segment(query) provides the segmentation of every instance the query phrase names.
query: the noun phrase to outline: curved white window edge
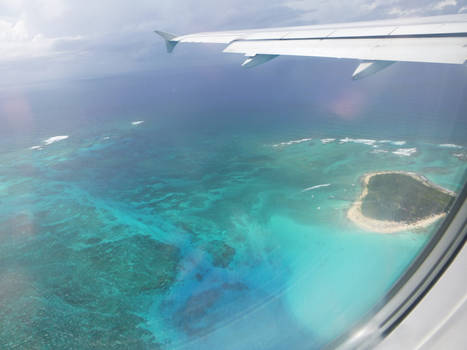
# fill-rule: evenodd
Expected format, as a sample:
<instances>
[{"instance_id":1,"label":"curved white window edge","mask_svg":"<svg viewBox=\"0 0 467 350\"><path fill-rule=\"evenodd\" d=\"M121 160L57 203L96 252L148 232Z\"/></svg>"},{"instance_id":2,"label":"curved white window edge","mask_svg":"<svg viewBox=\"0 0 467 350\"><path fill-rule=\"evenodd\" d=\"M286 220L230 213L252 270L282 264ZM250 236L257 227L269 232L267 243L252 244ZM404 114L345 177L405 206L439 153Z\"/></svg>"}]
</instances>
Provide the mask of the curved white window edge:
<instances>
[{"instance_id":1,"label":"curved white window edge","mask_svg":"<svg viewBox=\"0 0 467 350\"><path fill-rule=\"evenodd\" d=\"M467 262L467 251L464 247L438 281L408 316L377 346L376 350L410 349L417 350L454 349L467 345L467 334L465 330L467 322L467 276L466 272Z\"/></svg>"}]
</instances>

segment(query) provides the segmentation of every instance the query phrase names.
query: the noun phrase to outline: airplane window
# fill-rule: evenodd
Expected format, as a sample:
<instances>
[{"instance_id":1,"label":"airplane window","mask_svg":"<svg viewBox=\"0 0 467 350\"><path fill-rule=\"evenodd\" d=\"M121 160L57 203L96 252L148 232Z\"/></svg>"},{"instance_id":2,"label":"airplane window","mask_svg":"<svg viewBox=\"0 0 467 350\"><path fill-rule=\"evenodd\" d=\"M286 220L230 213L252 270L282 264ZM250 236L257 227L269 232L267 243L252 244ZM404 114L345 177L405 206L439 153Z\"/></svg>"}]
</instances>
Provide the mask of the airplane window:
<instances>
[{"instance_id":1,"label":"airplane window","mask_svg":"<svg viewBox=\"0 0 467 350\"><path fill-rule=\"evenodd\" d=\"M338 346L355 335L357 328L378 313L404 287L441 240L462 205L467 166L467 67L463 65L385 59L373 61L327 57L301 57L269 51L270 32L250 40L244 35L225 50L248 56L220 54L227 44L205 46L179 42L176 36L160 32L168 47L152 30L203 31L378 20L388 18L464 13L467 8L447 1L415 8L366 2L355 9L299 4L255 2L254 7L214 5L210 8L187 1L183 4L98 5L84 8L66 1L0 4L0 47L4 48L0 63L4 78L0 85L0 349L318 349ZM339 26L330 46L352 40L382 40L378 31L364 37ZM280 46L308 39L311 34L303 32L281 36ZM415 40L417 35L400 31L399 40ZM458 55L448 47L436 59ZM450 34L436 32L430 40L443 40ZM451 40L455 44L464 37L457 35ZM399 49L389 46L391 55Z\"/></svg>"}]
</instances>

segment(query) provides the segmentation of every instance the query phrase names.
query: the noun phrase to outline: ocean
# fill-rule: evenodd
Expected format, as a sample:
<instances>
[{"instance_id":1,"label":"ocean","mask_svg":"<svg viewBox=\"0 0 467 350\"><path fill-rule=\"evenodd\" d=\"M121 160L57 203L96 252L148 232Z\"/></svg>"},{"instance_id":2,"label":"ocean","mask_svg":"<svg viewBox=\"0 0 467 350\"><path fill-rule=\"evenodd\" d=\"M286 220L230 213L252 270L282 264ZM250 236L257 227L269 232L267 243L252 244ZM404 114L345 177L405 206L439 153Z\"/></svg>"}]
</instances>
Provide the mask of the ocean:
<instances>
[{"instance_id":1,"label":"ocean","mask_svg":"<svg viewBox=\"0 0 467 350\"><path fill-rule=\"evenodd\" d=\"M273 88L251 95L263 82L257 75L245 91L238 92L239 79L226 87L221 75L201 83L204 72L183 78L182 72L163 84L156 74L93 79L19 89L4 95L0 100L3 127L0 134L0 347L38 349L128 349L317 349L336 338L369 313L379 303L431 237L440 223L416 232L381 234L362 230L346 218L346 211L361 192L360 178L367 172L387 170L415 171L442 187L459 192L465 180L467 145L465 112L437 103L438 109L417 114L401 94L395 94L393 105L365 101L365 91L347 97L339 93L335 99L323 99L323 92L314 97Z\"/></svg>"}]
</instances>

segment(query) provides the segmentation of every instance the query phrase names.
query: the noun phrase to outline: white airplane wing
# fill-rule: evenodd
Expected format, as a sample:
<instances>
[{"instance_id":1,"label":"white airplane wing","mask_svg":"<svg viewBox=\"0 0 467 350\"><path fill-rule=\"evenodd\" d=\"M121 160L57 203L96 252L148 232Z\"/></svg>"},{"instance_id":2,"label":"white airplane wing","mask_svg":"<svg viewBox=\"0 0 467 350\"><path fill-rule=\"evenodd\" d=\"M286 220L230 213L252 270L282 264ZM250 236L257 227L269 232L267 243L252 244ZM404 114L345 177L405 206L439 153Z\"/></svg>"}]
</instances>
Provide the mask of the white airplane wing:
<instances>
[{"instance_id":1,"label":"white airplane wing","mask_svg":"<svg viewBox=\"0 0 467 350\"><path fill-rule=\"evenodd\" d=\"M242 65L246 67L252 67L266 62L280 55L311 56L356 59L362 60L353 75L354 79L362 78L374 73L397 61L463 64L467 61L467 14L375 21L291 27L244 30L212 32L207 32L178 36L160 31L154 31L165 39L168 52L171 52L178 43L222 43L228 45L223 52L244 54L247 58Z\"/></svg>"}]
</instances>

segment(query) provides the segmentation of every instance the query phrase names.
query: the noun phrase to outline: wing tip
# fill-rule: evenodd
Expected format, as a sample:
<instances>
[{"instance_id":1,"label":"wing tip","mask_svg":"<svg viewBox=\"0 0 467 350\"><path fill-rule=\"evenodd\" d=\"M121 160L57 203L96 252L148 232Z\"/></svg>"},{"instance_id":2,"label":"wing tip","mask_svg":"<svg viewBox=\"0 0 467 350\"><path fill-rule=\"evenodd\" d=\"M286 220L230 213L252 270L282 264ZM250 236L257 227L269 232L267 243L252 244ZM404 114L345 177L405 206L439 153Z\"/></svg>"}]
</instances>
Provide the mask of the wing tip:
<instances>
[{"instance_id":1,"label":"wing tip","mask_svg":"<svg viewBox=\"0 0 467 350\"><path fill-rule=\"evenodd\" d=\"M174 50L175 47L178 43L178 41L174 40L177 36L173 34L158 30L154 30L154 32L165 40L167 52L170 53Z\"/></svg>"}]
</instances>

